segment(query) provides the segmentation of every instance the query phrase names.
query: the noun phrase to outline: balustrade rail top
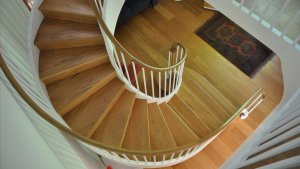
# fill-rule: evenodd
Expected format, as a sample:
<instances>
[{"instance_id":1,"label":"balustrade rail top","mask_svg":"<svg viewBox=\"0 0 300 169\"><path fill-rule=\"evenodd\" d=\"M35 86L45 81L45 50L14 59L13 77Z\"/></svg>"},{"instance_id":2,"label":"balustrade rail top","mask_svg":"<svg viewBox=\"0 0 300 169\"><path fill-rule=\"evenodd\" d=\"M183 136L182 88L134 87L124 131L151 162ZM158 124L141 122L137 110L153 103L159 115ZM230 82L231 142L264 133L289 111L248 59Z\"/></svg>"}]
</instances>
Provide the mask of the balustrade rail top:
<instances>
[{"instance_id":1,"label":"balustrade rail top","mask_svg":"<svg viewBox=\"0 0 300 169\"><path fill-rule=\"evenodd\" d=\"M98 9L97 5L94 0L90 0L90 3L96 15L96 16L98 23L107 36L118 49L127 56L129 56L132 61L141 65L144 66L144 67L154 71L164 71L173 69L177 67L182 64L185 60L187 56L187 52L185 47L182 44L178 43L183 49L183 58L177 63L173 65L165 67L157 67L149 65L143 62L137 58L133 56L130 52L126 50L123 46L114 36L110 31L106 24L102 18L102 15Z\"/></svg>"},{"instance_id":2,"label":"balustrade rail top","mask_svg":"<svg viewBox=\"0 0 300 169\"><path fill-rule=\"evenodd\" d=\"M53 118L36 103L24 90L18 82L10 70L5 61L3 57L0 52L0 66L6 77L13 87L24 101L37 113L44 119L61 131L89 145L97 147L105 150L122 154L139 155L149 156L150 155L161 155L173 153L180 152L193 148L204 143L212 138L226 127L231 121L237 117L240 113L256 96L262 92L262 89L260 89L250 98L220 127L201 139L192 143L170 149L154 150L147 150L143 151L131 150L118 147L112 147L91 139L80 134L72 130L66 126L62 124ZM147 68L151 69L154 71L163 71L170 70L179 66L183 64L186 58L187 54L186 50L183 45L179 44L184 51L184 55L179 62L173 65L168 65L168 67L162 68L154 67L146 64L136 58L129 53L116 39L109 30L102 18L97 6L94 0L89 0L96 14L98 22L104 32L116 47L117 47L128 56L132 59L132 61L142 65Z\"/></svg>"},{"instance_id":3,"label":"balustrade rail top","mask_svg":"<svg viewBox=\"0 0 300 169\"><path fill-rule=\"evenodd\" d=\"M172 148L174 149L152 150L139 151L124 149L125 148L113 147L109 146L93 140L83 136L67 127L54 119L37 104L32 100L30 96L26 93L14 77L10 70L6 64L1 54L0 55L0 66L5 75L14 88L17 92L31 108L43 118L58 129L67 134L85 143L105 150L114 152L122 154L139 155L143 155L147 156L152 155L161 155L170 153L174 153L184 151L197 146L207 141L225 128L231 121L237 117L240 113L250 102L253 99L262 92L262 89L259 89L238 111L221 126L217 129L205 137L198 141L190 144L178 147Z\"/></svg>"}]
</instances>

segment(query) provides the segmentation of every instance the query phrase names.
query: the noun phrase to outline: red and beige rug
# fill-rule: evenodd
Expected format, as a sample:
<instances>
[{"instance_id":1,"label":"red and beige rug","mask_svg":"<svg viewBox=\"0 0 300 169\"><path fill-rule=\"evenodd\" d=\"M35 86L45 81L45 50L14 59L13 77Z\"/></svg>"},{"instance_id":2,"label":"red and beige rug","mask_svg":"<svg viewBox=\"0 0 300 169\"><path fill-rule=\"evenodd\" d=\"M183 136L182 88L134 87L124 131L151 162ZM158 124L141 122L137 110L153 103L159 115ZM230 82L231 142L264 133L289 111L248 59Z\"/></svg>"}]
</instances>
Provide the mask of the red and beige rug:
<instances>
[{"instance_id":1,"label":"red and beige rug","mask_svg":"<svg viewBox=\"0 0 300 169\"><path fill-rule=\"evenodd\" d=\"M228 60L243 72L247 75L251 77L272 57L272 51L267 47L233 22L219 12L218 11L215 15L196 31L196 34L210 45Z\"/></svg>"}]
</instances>

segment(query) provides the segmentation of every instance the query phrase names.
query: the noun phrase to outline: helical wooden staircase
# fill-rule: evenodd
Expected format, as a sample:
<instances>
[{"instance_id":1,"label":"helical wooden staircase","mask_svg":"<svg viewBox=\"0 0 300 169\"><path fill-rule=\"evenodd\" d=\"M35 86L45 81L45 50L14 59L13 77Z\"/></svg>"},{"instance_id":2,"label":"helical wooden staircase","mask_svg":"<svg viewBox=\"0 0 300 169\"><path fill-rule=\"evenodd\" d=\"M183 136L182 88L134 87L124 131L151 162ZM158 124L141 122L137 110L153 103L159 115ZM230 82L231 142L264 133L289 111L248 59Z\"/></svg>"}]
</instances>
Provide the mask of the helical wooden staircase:
<instances>
[{"instance_id":1,"label":"helical wooden staircase","mask_svg":"<svg viewBox=\"0 0 300 169\"><path fill-rule=\"evenodd\" d=\"M98 26L96 16L88 0L45 0L39 8L45 17L38 31L35 42L36 46L40 49L40 78L46 84L49 96L56 110L63 118L73 131L77 132L86 138L114 148L117 153L119 148L124 155L127 151L134 156L124 157L131 160L161 161L186 155L196 148L205 144L216 136L256 98L261 96L260 89L242 105L234 104L220 92L206 79L200 74L188 68L184 68L183 82L178 92L167 102L159 103L148 103L146 99L139 99L135 93L127 89L122 81L117 77L117 73L111 64L105 46L104 41Z\"/></svg>"}]
</instances>

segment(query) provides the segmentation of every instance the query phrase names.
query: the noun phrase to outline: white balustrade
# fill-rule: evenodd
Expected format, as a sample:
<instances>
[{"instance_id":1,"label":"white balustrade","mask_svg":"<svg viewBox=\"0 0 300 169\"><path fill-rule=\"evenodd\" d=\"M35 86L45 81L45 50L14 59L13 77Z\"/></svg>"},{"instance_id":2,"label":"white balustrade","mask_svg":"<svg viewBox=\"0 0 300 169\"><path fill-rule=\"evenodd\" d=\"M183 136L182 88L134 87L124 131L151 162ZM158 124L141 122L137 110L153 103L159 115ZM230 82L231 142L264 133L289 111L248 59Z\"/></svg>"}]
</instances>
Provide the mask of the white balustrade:
<instances>
[{"instance_id":1,"label":"white balustrade","mask_svg":"<svg viewBox=\"0 0 300 169\"><path fill-rule=\"evenodd\" d=\"M236 6L259 22L268 29L280 37L288 43L293 46L300 51L300 33L299 29L300 25L299 19L300 15L300 1L293 1L289 0L281 1L263 0L261 1L255 0L251 1L237 0L230 1ZM294 6L298 7L298 10L292 15L287 13L292 13ZM271 12L275 14L269 18L266 17L267 13ZM260 10L258 10L263 3L265 6ZM289 18L287 21L287 16Z\"/></svg>"}]
</instances>

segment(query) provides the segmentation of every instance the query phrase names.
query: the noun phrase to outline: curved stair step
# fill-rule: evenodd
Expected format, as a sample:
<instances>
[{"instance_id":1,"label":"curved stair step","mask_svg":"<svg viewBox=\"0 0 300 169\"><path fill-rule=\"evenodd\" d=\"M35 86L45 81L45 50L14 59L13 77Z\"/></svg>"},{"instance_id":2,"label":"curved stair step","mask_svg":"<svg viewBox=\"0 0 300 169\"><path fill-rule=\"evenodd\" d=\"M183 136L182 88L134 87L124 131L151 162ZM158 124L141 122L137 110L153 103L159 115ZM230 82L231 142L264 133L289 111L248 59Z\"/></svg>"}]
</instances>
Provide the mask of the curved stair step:
<instances>
[{"instance_id":1,"label":"curved stair step","mask_svg":"<svg viewBox=\"0 0 300 169\"><path fill-rule=\"evenodd\" d=\"M129 123L123 143L122 147L133 150L150 150L150 142L149 123L147 101L148 100L136 99L132 112Z\"/></svg>"},{"instance_id":2,"label":"curved stair step","mask_svg":"<svg viewBox=\"0 0 300 169\"><path fill-rule=\"evenodd\" d=\"M40 50L49 50L67 48L78 47L98 45L103 45L104 41L99 29L97 25L95 25L73 22L50 19L44 19L38 31L36 38L35 43Z\"/></svg>"},{"instance_id":3,"label":"curved stair step","mask_svg":"<svg viewBox=\"0 0 300 169\"><path fill-rule=\"evenodd\" d=\"M185 124L183 120L171 109L167 103L163 103L159 105L162 113L167 124L169 128L177 146L182 146L187 144L194 143L199 140L199 137L189 128L187 124Z\"/></svg>"},{"instance_id":4,"label":"curved stair step","mask_svg":"<svg viewBox=\"0 0 300 169\"><path fill-rule=\"evenodd\" d=\"M42 4L39 9L40 9L45 17L71 21L81 22L85 23L96 24L96 17L92 8L91 8L90 4L88 0L45 0Z\"/></svg>"},{"instance_id":5,"label":"curved stair step","mask_svg":"<svg viewBox=\"0 0 300 169\"><path fill-rule=\"evenodd\" d=\"M152 150L157 150L175 148L176 146L176 144L174 139L170 131L164 118L158 105L159 104L153 103L152 104L148 104L149 118L150 139L150 141Z\"/></svg>"},{"instance_id":6,"label":"curved stair step","mask_svg":"<svg viewBox=\"0 0 300 169\"><path fill-rule=\"evenodd\" d=\"M97 128L103 120L124 91L125 89L124 84L118 79L116 78L104 86L99 90L87 99L73 109L64 116L64 119L71 128L81 134L86 136L91 137Z\"/></svg>"},{"instance_id":7,"label":"curved stair step","mask_svg":"<svg viewBox=\"0 0 300 169\"><path fill-rule=\"evenodd\" d=\"M190 92L193 93L196 98L205 105L206 105L206 107L209 111L214 113L216 118L220 121L222 122L226 122L230 117L230 114L209 95L208 95L206 91L204 91L201 87L197 85L197 83L193 81L189 81L189 83L185 83L186 86L188 86Z\"/></svg>"},{"instance_id":8,"label":"curved stair step","mask_svg":"<svg viewBox=\"0 0 300 169\"><path fill-rule=\"evenodd\" d=\"M109 62L108 55L104 47L96 46L92 46L90 47L82 47L66 49L62 49L47 51L42 51L40 55L39 67L41 80L45 83L48 84L53 82L76 74L80 72L100 65Z\"/></svg>"},{"instance_id":9,"label":"curved stair step","mask_svg":"<svg viewBox=\"0 0 300 169\"><path fill-rule=\"evenodd\" d=\"M168 102L168 104L181 118L193 131L199 138L202 138L206 136L211 133L212 130L209 128L205 121L205 120L200 119L182 100L176 95L174 95L172 99Z\"/></svg>"},{"instance_id":10,"label":"curved stair step","mask_svg":"<svg viewBox=\"0 0 300 169\"><path fill-rule=\"evenodd\" d=\"M49 96L54 106L59 114L63 116L68 112L90 96L95 92L112 80L116 75L115 71L109 63L102 65L79 73L75 75L58 81L50 84L47 87Z\"/></svg>"},{"instance_id":11,"label":"curved stair step","mask_svg":"<svg viewBox=\"0 0 300 169\"><path fill-rule=\"evenodd\" d=\"M216 129L222 125L222 122L212 113L214 112L209 111L204 104L197 99L185 86L183 83L178 93L177 94L178 98L179 96L185 104L201 119L206 122L206 123L209 127L209 128L213 130Z\"/></svg>"},{"instance_id":12,"label":"curved stair step","mask_svg":"<svg viewBox=\"0 0 300 169\"><path fill-rule=\"evenodd\" d=\"M185 70L186 76L183 76L183 78L188 82L189 80L189 82L193 81L198 87L200 89L206 93L208 95L218 104L230 114L234 114L238 109L238 107L236 106L227 98L214 86L203 76L199 73L187 67Z\"/></svg>"},{"instance_id":13,"label":"curved stair step","mask_svg":"<svg viewBox=\"0 0 300 169\"><path fill-rule=\"evenodd\" d=\"M92 138L105 144L116 147L121 147L129 121L134 103L135 99L135 94L126 90L124 92L118 100L97 129Z\"/></svg>"}]
</instances>

